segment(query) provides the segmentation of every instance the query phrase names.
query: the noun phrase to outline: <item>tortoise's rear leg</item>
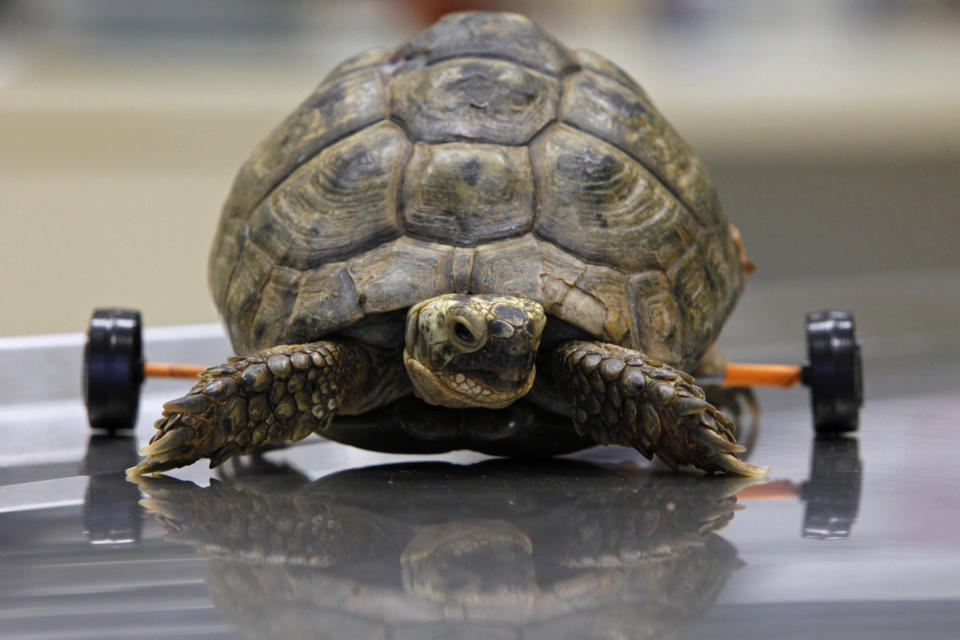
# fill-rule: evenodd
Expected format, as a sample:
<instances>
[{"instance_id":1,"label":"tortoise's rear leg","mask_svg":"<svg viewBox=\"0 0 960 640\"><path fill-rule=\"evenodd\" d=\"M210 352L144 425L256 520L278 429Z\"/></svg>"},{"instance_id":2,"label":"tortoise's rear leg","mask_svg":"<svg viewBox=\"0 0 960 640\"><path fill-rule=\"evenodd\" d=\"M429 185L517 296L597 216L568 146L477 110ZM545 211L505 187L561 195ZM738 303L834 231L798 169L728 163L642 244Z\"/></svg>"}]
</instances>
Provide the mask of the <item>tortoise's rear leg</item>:
<instances>
[{"instance_id":1,"label":"tortoise's rear leg","mask_svg":"<svg viewBox=\"0 0 960 640\"><path fill-rule=\"evenodd\" d=\"M749 476L764 476L768 469L744 463L738 456L745 448L736 443L733 424L725 416L705 399L704 394L689 375L646 357L640 352L601 342L575 341L562 344L550 355L550 371L555 382L566 394L577 431L591 436L599 443L633 446L649 458L654 454L671 466L690 465L709 472L728 472Z\"/></svg>"},{"instance_id":2,"label":"tortoise's rear leg","mask_svg":"<svg viewBox=\"0 0 960 640\"><path fill-rule=\"evenodd\" d=\"M209 458L212 469L236 454L250 452L265 444L300 440L314 432L322 433L337 412L363 407L372 399L383 403L392 398L378 393L391 386L394 396L403 383L385 384L384 371L374 372L378 364L371 352L358 344L331 340L299 345L282 345L247 357L230 359L227 363L201 372L199 380L187 394L164 405L163 416L154 424L158 431L139 453L146 457L128 471L129 476L157 472L190 464L201 458ZM401 375L398 368L387 368L395 375Z\"/></svg>"}]
</instances>

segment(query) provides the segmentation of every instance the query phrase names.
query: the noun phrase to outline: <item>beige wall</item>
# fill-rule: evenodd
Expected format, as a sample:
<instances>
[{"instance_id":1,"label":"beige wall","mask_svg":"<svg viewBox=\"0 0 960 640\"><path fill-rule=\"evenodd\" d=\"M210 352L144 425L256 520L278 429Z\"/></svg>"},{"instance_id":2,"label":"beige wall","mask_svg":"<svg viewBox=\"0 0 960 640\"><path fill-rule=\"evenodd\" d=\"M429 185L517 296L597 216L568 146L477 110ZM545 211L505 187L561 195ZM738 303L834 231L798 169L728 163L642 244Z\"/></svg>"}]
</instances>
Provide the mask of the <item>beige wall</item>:
<instances>
[{"instance_id":1,"label":"beige wall","mask_svg":"<svg viewBox=\"0 0 960 640\"><path fill-rule=\"evenodd\" d=\"M293 83L275 91L277 106L260 102L245 108L213 108L244 101L248 90L199 77L182 78L171 70L113 73L105 80L81 69L66 88L59 85L66 75L36 76L37 85L9 92L0 106L0 139L6 152L0 155L0 184L3 243L0 295L5 311L0 318L0 335L82 330L93 307L119 305L143 309L148 324L207 322L217 319L205 285L206 259L220 207L236 169L261 135L285 114L280 104L296 105L310 84Z\"/></svg>"}]
</instances>

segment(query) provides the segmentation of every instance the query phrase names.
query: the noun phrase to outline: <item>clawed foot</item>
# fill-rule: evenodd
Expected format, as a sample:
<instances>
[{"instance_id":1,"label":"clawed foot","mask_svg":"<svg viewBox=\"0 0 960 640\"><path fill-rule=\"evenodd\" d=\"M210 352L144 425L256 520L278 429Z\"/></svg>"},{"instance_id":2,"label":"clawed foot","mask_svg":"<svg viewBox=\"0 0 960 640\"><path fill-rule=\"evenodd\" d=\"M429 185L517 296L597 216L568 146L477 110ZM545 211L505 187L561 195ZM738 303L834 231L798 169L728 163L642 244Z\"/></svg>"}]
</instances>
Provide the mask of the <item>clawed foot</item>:
<instances>
[{"instance_id":1,"label":"clawed foot","mask_svg":"<svg viewBox=\"0 0 960 640\"><path fill-rule=\"evenodd\" d=\"M283 345L249 357L232 359L225 364L202 372L199 380L187 394L164 405L163 416L155 425L158 431L140 453L146 458L126 472L131 476L159 472L190 464L201 458L210 458L210 468L217 467L232 456L251 452L265 444L298 441L315 432L322 432L343 404L353 388L362 383L365 366L362 353L348 345L325 341L303 345Z\"/></svg>"},{"instance_id":2,"label":"clawed foot","mask_svg":"<svg viewBox=\"0 0 960 640\"><path fill-rule=\"evenodd\" d=\"M672 434L668 434L657 441L655 451L658 457L675 470L679 464L688 464L709 472L727 472L750 477L765 477L769 471L768 467L749 464L738 457L746 451L746 447L738 444L735 437L736 427L727 417L703 398L702 391L693 384L674 384L675 395L660 411L661 425L674 425ZM653 393L669 394L655 389Z\"/></svg>"},{"instance_id":3,"label":"clawed foot","mask_svg":"<svg viewBox=\"0 0 960 640\"><path fill-rule=\"evenodd\" d=\"M644 357L635 351L604 343L572 342L558 347L553 362L554 379L565 381L569 386L574 423L579 432L590 434L601 444L619 444L633 446L650 459L654 454L672 468L689 465L708 472L727 472L750 477L764 477L769 468L748 464L739 458L746 448L736 443L734 424L706 400L703 392L686 373Z\"/></svg>"},{"instance_id":4,"label":"clawed foot","mask_svg":"<svg viewBox=\"0 0 960 640\"><path fill-rule=\"evenodd\" d=\"M127 477L160 472L190 464L203 457L210 457L210 468L218 466L235 454L241 452L245 448L232 437L234 431L246 426L244 416L240 415L240 405L244 404L242 398L235 398L224 403L217 402L217 395L224 395L234 381L204 372L203 377L186 395L163 405L163 415L155 424L157 431L146 446L138 452L145 458L135 466L127 470Z\"/></svg>"}]
</instances>

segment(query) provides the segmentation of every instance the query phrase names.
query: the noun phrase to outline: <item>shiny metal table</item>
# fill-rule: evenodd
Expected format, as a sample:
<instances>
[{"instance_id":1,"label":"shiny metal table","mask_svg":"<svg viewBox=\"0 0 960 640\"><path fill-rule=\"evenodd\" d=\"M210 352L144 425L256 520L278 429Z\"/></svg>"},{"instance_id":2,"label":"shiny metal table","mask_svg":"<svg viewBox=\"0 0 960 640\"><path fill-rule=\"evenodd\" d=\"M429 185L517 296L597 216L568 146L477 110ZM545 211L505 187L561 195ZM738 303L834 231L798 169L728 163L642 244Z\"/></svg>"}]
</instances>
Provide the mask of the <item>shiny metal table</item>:
<instances>
[{"instance_id":1,"label":"shiny metal table","mask_svg":"<svg viewBox=\"0 0 960 640\"><path fill-rule=\"evenodd\" d=\"M0 639L157 637L482 638L960 638L960 477L955 419L960 412L960 273L944 271L806 281L769 280L753 282L720 343L732 356L750 360L795 361L803 356L802 313L831 305L856 311L866 359L866 403L858 434L832 442L813 439L805 391L758 391L761 427L750 460L773 467L768 484L668 472L624 448L598 448L546 462L498 460L467 452L417 457L371 453L314 438L211 472L202 463L138 485L125 481L121 470L132 463L163 400L183 390L183 382L149 381L144 389L139 425L133 438L91 436L79 398L80 335L0 339ZM159 360L218 361L228 349L218 327L202 326L147 330L147 355Z\"/></svg>"}]
</instances>

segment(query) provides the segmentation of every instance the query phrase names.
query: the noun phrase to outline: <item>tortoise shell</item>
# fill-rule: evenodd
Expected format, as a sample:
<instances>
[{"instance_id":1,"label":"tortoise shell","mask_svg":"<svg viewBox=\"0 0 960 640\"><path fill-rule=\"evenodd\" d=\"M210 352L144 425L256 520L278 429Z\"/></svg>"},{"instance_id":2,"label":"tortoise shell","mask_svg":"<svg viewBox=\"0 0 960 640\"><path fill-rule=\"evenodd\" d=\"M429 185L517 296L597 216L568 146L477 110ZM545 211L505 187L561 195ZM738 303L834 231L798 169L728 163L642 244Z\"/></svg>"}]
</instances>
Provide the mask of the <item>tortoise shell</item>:
<instances>
[{"instance_id":1,"label":"tortoise shell","mask_svg":"<svg viewBox=\"0 0 960 640\"><path fill-rule=\"evenodd\" d=\"M452 13L394 50L372 50L349 59L333 69L315 91L260 144L240 170L225 204L210 259L210 286L238 354L277 345L309 342L446 292L517 294L541 303L547 312L605 341L633 348L682 368L696 363L716 336L743 287L737 249L704 166L627 74L594 52L569 50L526 18L504 13Z\"/></svg>"}]
</instances>

